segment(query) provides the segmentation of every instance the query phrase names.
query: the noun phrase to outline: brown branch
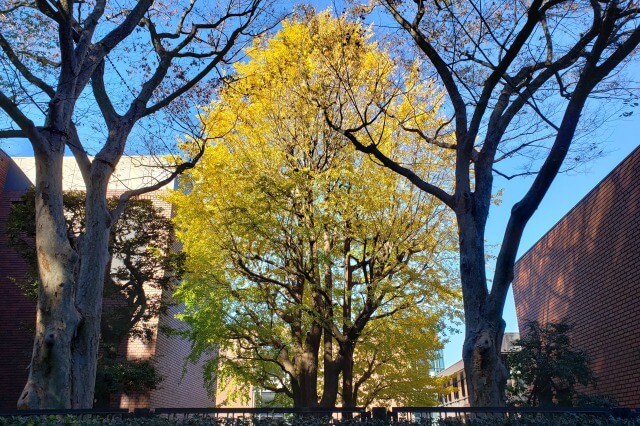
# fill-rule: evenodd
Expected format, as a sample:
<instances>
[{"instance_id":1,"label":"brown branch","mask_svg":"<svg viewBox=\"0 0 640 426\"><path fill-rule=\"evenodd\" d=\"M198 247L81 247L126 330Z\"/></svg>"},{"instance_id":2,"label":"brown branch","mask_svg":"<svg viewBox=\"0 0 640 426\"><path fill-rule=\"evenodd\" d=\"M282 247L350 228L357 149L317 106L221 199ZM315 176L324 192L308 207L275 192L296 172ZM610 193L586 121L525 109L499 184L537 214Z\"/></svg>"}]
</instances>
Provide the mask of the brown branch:
<instances>
[{"instance_id":1,"label":"brown branch","mask_svg":"<svg viewBox=\"0 0 640 426\"><path fill-rule=\"evenodd\" d=\"M105 61L102 59L93 72L91 79L92 90L97 103L105 122L108 126L112 123L115 123L120 117L117 113L107 93L104 82Z\"/></svg>"},{"instance_id":2,"label":"brown branch","mask_svg":"<svg viewBox=\"0 0 640 426\"><path fill-rule=\"evenodd\" d=\"M456 84L450 67L438 53L433 46L421 32L411 23L402 16L396 8L394 1L386 0L384 5L401 27L410 34L420 49L425 53L443 82L451 100L454 109L456 120L456 130L459 137L467 131L467 114L465 102Z\"/></svg>"},{"instance_id":3,"label":"brown branch","mask_svg":"<svg viewBox=\"0 0 640 426\"><path fill-rule=\"evenodd\" d=\"M325 118L328 124L333 130L347 138L357 150L375 157L382 165L406 178L420 189L438 198L449 207L454 208L454 201L452 196L442 189L434 185L423 180L411 170L402 166L385 155L374 145L364 145L359 140L351 131L341 129L332 122L325 111Z\"/></svg>"},{"instance_id":4,"label":"brown branch","mask_svg":"<svg viewBox=\"0 0 640 426\"><path fill-rule=\"evenodd\" d=\"M225 45L209 63L201 71L185 84L153 105L147 108L142 112L142 116L147 116L152 114L167 106L176 99L194 87L202 80L217 66L224 61L226 55L230 52L238 38L240 37L253 21L254 16L258 11L258 6L262 0L254 0L253 5L248 15L249 17L243 24L239 26L229 35ZM145 103L151 98L151 94L160 83L155 75L143 86L143 90L136 101ZM171 60L173 54L178 53L178 51L174 51L173 53L169 53L169 60Z\"/></svg>"},{"instance_id":5,"label":"brown branch","mask_svg":"<svg viewBox=\"0 0 640 426\"><path fill-rule=\"evenodd\" d=\"M35 125L18 107L10 98L6 96L4 92L0 89L0 108L5 111L10 118L24 131L27 138L31 132L35 131Z\"/></svg>"},{"instance_id":6,"label":"brown branch","mask_svg":"<svg viewBox=\"0 0 640 426\"><path fill-rule=\"evenodd\" d=\"M139 0L134 8L129 13L123 22L115 28L96 44L102 47L104 51L103 56L107 54L116 46L132 33L145 14L153 3L153 0Z\"/></svg>"}]
</instances>

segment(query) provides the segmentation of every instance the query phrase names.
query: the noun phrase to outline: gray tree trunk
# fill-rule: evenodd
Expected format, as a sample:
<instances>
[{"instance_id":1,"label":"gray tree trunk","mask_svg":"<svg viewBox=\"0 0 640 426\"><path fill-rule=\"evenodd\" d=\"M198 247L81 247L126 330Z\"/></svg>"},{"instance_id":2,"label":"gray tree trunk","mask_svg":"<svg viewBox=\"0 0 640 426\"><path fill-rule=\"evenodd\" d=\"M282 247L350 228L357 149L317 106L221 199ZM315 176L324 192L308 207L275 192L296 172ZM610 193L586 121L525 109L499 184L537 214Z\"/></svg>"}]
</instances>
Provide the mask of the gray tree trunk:
<instances>
[{"instance_id":1,"label":"gray tree trunk","mask_svg":"<svg viewBox=\"0 0 640 426\"><path fill-rule=\"evenodd\" d=\"M69 241L64 215L62 194L62 163L65 144L62 136L52 137L51 150L47 152L42 149L36 151L36 246L40 277L38 296L35 339L28 381L18 402L18 408L56 407L71 408L72 347L81 318L74 302L79 262L79 257ZM59 139L56 144L54 139Z\"/></svg>"},{"instance_id":2,"label":"gray tree trunk","mask_svg":"<svg viewBox=\"0 0 640 426\"><path fill-rule=\"evenodd\" d=\"M460 255L460 269L464 300L465 322L466 326L463 350L463 358L470 402L471 406L504 406L504 390L508 373L500 357L501 342L504 331L504 322L501 317L504 300L497 301L500 305L496 307L487 292L484 247L484 223L487 217L478 217L479 213L485 210L476 206L469 211L458 215Z\"/></svg>"},{"instance_id":3,"label":"gray tree trunk","mask_svg":"<svg viewBox=\"0 0 640 426\"><path fill-rule=\"evenodd\" d=\"M100 336L100 330L103 296L104 278L110 255L108 247L111 219L106 202L106 191L111 172L106 164L95 160L92 166L91 180L87 182L86 217L86 231L79 242L80 264L77 282L78 288L75 299L76 307L82 318L72 344L72 406L76 408L93 407L93 401Z\"/></svg>"}]
</instances>

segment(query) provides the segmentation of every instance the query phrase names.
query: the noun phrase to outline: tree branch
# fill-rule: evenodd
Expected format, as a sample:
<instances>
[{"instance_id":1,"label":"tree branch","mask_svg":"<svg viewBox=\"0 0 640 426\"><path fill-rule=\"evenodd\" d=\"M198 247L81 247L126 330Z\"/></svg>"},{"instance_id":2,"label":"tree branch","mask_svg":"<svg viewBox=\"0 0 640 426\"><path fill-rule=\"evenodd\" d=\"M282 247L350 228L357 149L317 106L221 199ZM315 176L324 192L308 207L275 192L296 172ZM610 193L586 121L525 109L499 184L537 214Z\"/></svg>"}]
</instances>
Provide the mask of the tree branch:
<instances>
[{"instance_id":1,"label":"tree branch","mask_svg":"<svg viewBox=\"0 0 640 426\"><path fill-rule=\"evenodd\" d=\"M27 135L25 131L21 130L18 130L8 129L6 130L0 130L0 139L21 138L27 138Z\"/></svg>"},{"instance_id":2,"label":"tree branch","mask_svg":"<svg viewBox=\"0 0 640 426\"><path fill-rule=\"evenodd\" d=\"M155 191L167 185L168 184L185 171L193 168L200 159L204 153L206 148L206 143L203 143L194 157L189 161L179 164L168 177L157 182L156 184L141 188L124 192L119 198L117 206L111 213L111 217L114 222L120 217L129 199L133 197Z\"/></svg>"},{"instance_id":3,"label":"tree branch","mask_svg":"<svg viewBox=\"0 0 640 426\"><path fill-rule=\"evenodd\" d=\"M359 140L352 132L341 129L332 122L325 111L325 119L331 128L348 139L358 151L372 155L386 167L391 170L405 177L417 187L426 192L438 198L449 207L454 208L454 201L452 196L442 189L425 181L418 176L411 170L402 166L385 155L374 145L364 145Z\"/></svg>"},{"instance_id":4,"label":"tree branch","mask_svg":"<svg viewBox=\"0 0 640 426\"><path fill-rule=\"evenodd\" d=\"M55 95L54 89L32 73L29 70L20 60L13 50L3 34L0 33L0 46L9 60L20 74L28 81L41 90L51 98Z\"/></svg>"}]
</instances>

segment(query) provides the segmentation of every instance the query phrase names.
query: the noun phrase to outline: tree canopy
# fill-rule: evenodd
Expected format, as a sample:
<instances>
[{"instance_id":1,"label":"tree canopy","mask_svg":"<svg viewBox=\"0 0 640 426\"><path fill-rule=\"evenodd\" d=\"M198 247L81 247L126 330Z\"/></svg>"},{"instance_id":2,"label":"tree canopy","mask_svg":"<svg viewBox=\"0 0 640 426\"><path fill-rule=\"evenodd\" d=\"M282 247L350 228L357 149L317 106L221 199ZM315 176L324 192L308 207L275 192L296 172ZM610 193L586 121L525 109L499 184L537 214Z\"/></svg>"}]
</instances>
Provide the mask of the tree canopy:
<instances>
[{"instance_id":1,"label":"tree canopy","mask_svg":"<svg viewBox=\"0 0 640 426\"><path fill-rule=\"evenodd\" d=\"M379 166L363 160L327 124L318 100L343 90L328 70L341 68L358 84L349 88L355 102L369 102L387 92L412 87L412 96L432 99L434 108L417 115L407 95L388 107L399 115L411 114L421 126L432 128L443 124L437 113L438 94L430 86L418 84L413 73L400 67L370 37L364 26L326 13L312 14L285 22L274 38L258 40L246 51L248 62L236 65L237 76L208 108L206 121L213 143L197 166L181 179L181 188L170 197L177 207L175 220L186 257L187 274L176 295L187 307L182 317L190 326L196 355L217 346L219 355L208 364L222 383L228 378L288 395L296 406L335 406L339 394L345 407L379 398L431 403L442 384L428 375L428 364L441 344L438 337L443 319L455 314L458 293L449 267L453 248L451 217L425 194ZM411 133L389 135L381 124L377 136L404 150L406 159L423 173L440 180L450 165L450 158L414 149L415 136ZM412 379L408 384L396 378Z\"/></svg>"}]
</instances>

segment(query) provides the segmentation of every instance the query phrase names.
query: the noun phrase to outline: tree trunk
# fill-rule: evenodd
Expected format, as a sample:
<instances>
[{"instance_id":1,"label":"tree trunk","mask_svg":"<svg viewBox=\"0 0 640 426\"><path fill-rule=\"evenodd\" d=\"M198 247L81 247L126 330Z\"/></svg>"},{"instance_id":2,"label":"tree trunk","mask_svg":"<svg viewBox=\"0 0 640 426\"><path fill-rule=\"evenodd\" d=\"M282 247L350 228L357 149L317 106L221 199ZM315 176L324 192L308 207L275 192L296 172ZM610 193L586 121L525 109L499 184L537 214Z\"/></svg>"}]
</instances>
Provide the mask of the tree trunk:
<instances>
[{"instance_id":1,"label":"tree trunk","mask_svg":"<svg viewBox=\"0 0 640 426\"><path fill-rule=\"evenodd\" d=\"M76 295L76 306L82 318L75 337L72 348L72 408L78 408L93 407L96 372L100 338L100 330L103 296L104 278L110 254L108 248L111 220L106 201L106 192L110 174L106 164L96 161L92 166L91 180L87 184L86 215L85 234L79 242L80 264L78 279L78 289Z\"/></svg>"},{"instance_id":2,"label":"tree trunk","mask_svg":"<svg viewBox=\"0 0 640 426\"><path fill-rule=\"evenodd\" d=\"M74 303L79 259L69 240L64 216L62 182L62 165L65 142L62 135L51 135L50 151L43 148L35 150L36 170L36 247L40 278L39 282L35 338L28 380L18 402L18 408L25 409L50 408L71 408L72 382L72 345L80 320L80 316Z\"/></svg>"},{"instance_id":3,"label":"tree trunk","mask_svg":"<svg viewBox=\"0 0 640 426\"><path fill-rule=\"evenodd\" d=\"M353 374L354 362L354 354L355 346L353 342L347 341L343 346L342 350L343 368L342 386L343 406L347 408L356 407L356 402L354 396Z\"/></svg>"},{"instance_id":4,"label":"tree trunk","mask_svg":"<svg viewBox=\"0 0 640 426\"><path fill-rule=\"evenodd\" d=\"M467 329L463 349L463 359L470 401L470 405L474 407L494 407L505 406L504 393L508 372L501 359L500 350L504 327L496 327L496 322L503 322L500 318L495 321L485 321L475 330Z\"/></svg>"},{"instance_id":5,"label":"tree trunk","mask_svg":"<svg viewBox=\"0 0 640 426\"><path fill-rule=\"evenodd\" d=\"M493 301L488 293L485 269L484 240L484 221L474 217L472 211L458 215L460 254L460 267L464 304L466 332L463 348L463 359L471 407L504 406L504 391L508 374L500 355L501 344L505 326L501 316L504 301Z\"/></svg>"},{"instance_id":6,"label":"tree trunk","mask_svg":"<svg viewBox=\"0 0 640 426\"><path fill-rule=\"evenodd\" d=\"M62 148L52 152L36 148L36 245L40 279L37 308L36 333L28 381L18 402L18 408L25 409L62 408L91 408L93 404L95 380L100 334L100 323L104 277L109 257L108 244L110 225L110 216L106 204L106 188L111 172L108 165L96 162L87 189L85 234L79 238L76 248L71 244L64 216L62 177L62 167L65 142L63 134L53 134L48 137L49 146Z\"/></svg>"},{"instance_id":7,"label":"tree trunk","mask_svg":"<svg viewBox=\"0 0 640 426\"><path fill-rule=\"evenodd\" d=\"M296 386L292 386L293 391L294 407L299 408L310 408L317 407L318 403L317 392L317 377L318 371L317 366L318 356L312 352L304 351L296 361L297 378L293 381L298 383Z\"/></svg>"},{"instance_id":8,"label":"tree trunk","mask_svg":"<svg viewBox=\"0 0 640 426\"><path fill-rule=\"evenodd\" d=\"M320 406L324 408L332 408L336 406L340 374L342 365L340 356L336 359L333 358L333 335L330 330L324 329L324 362L324 372L323 391Z\"/></svg>"},{"instance_id":9,"label":"tree trunk","mask_svg":"<svg viewBox=\"0 0 640 426\"><path fill-rule=\"evenodd\" d=\"M303 334L300 327L293 335L303 338L298 343L298 347L295 351L294 360L295 377L292 377L294 406L300 408L312 408L318 406L318 377L319 351L322 334L322 328L314 321L311 326L309 331Z\"/></svg>"}]
</instances>

